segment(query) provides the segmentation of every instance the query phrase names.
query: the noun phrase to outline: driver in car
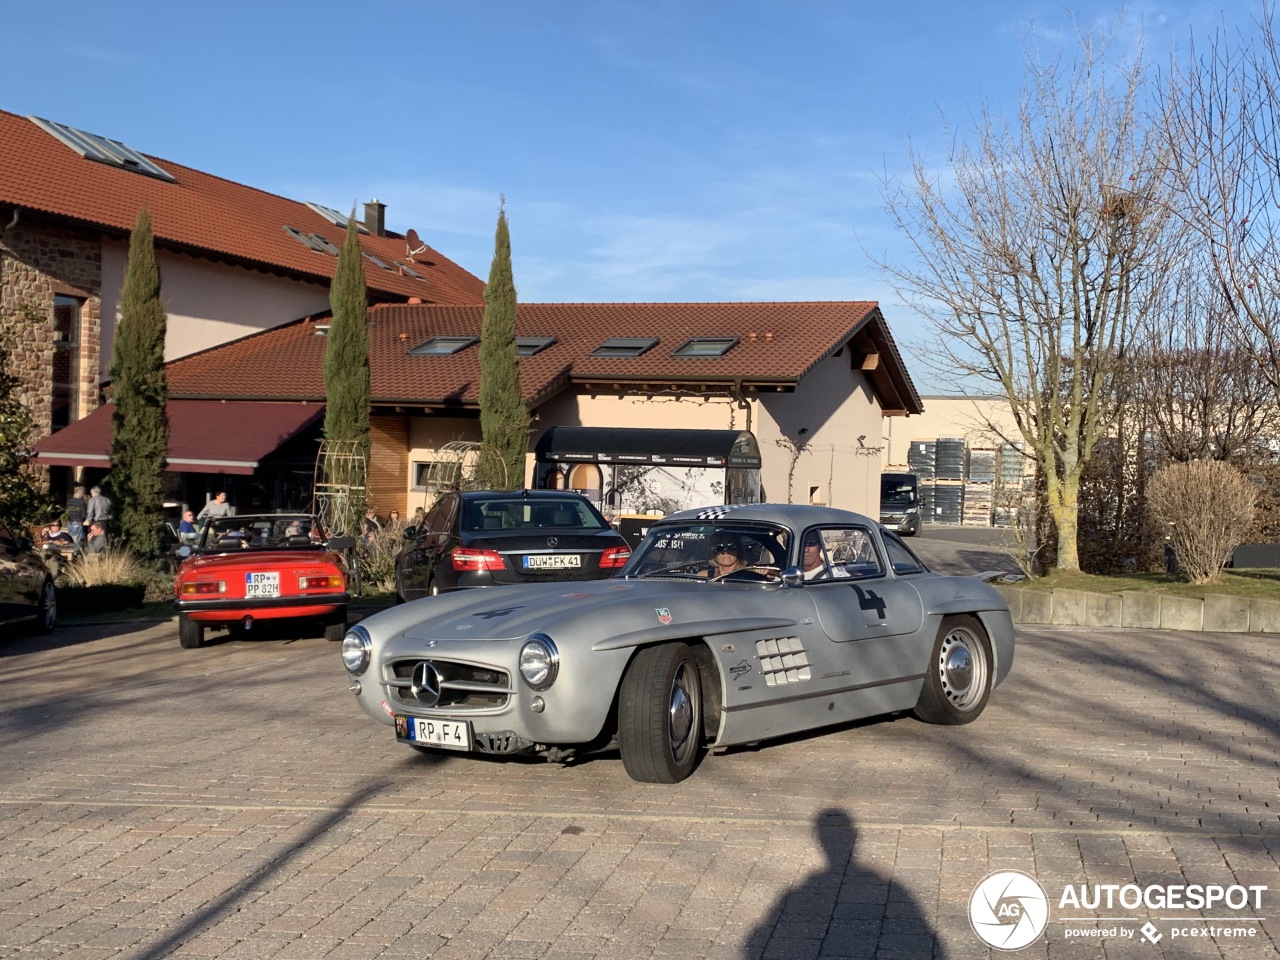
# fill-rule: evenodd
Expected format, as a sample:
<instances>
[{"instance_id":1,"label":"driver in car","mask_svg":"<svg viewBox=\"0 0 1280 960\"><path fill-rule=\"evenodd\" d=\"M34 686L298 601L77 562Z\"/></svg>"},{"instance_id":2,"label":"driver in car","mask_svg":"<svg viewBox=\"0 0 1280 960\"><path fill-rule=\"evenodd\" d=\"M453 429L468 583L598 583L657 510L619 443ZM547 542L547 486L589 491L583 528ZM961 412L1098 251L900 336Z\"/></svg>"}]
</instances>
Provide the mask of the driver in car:
<instances>
[{"instance_id":1,"label":"driver in car","mask_svg":"<svg viewBox=\"0 0 1280 960\"><path fill-rule=\"evenodd\" d=\"M710 565L709 577L714 578L722 577L746 567L743 547L737 539L719 537L713 546L709 561Z\"/></svg>"}]
</instances>

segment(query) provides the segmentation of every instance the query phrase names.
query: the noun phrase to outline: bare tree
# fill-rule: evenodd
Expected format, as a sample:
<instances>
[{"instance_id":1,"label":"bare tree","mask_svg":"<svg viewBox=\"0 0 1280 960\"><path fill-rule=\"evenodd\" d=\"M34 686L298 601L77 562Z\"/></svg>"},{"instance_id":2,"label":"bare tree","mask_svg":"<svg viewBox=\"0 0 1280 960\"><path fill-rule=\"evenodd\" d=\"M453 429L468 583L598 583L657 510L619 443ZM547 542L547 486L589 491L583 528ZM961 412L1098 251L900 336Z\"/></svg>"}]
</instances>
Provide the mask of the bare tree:
<instances>
[{"instance_id":1,"label":"bare tree","mask_svg":"<svg viewBox=\"0 0 1280 960\"><path fill-rule=\"evenodd\" d=\"M911 152L912 181L885 187L888 210L913 244L918 258L911 266L884 264L900 295L931 320L938 341L930 350L939 376L967 392L999 392L1008 399L1018 431L1043 478L1046 505L1057 533L1057 569L1078 570L1078 494L1083 469L1114 416L1112 385L1133 325L1151 312L1173 249L1166 191L1165 141L1143 113L1147 74L1140 54L1110 73L1106 47L1085 36L1076 62L1067 69L1059 58L1046 65L1027 58L1027 82L1017 116L1011 123L985 109L974 122L970 143L958 138L948 152L949 179L939 178L921 155Z\"/></svg>"},{"instance_id":2,"label":"bare tree","mask_svg":"<svg viewBox=\"0 0 1280 960\"><path fill-rule=\"evenodd\" d=\"M1264 4L1255 35L1215 35L1201 53L1193 44L1184 64L1172 63L1168 82L1162 86L1165 98L1165 134L1177 162L1169 170L1180 208L1198 239L1212 277L1220 288L1227 317L1234 321L1227 329L1239 347L1250 355L1276 395L1280 397L1280 85L1280 50L1272 22L1272 7Z\"/></svg>"}]
</instances>

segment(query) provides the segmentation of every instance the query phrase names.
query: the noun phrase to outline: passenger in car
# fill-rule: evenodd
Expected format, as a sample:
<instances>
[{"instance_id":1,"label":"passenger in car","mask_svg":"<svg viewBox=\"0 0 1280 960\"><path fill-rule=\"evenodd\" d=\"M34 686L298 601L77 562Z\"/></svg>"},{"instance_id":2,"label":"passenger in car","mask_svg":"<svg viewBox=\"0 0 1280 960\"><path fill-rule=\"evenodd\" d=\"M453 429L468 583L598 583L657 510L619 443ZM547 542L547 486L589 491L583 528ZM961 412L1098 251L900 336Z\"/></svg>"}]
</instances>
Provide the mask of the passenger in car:
<instances>
[{"instance_id":1,"label":"passenger in car","mask_svg":"<svg viewBox=\"0 0 1280 960\"><path fill-rule=\"evenodd\" d=\"M804 579L809 580L839 578L847 578L851 575L847 570L840 566L833 567L828 564L823 552L819 536L816 532L811 532L806 536L802 546L801 564Z\"/></svg>"}]
</instances>

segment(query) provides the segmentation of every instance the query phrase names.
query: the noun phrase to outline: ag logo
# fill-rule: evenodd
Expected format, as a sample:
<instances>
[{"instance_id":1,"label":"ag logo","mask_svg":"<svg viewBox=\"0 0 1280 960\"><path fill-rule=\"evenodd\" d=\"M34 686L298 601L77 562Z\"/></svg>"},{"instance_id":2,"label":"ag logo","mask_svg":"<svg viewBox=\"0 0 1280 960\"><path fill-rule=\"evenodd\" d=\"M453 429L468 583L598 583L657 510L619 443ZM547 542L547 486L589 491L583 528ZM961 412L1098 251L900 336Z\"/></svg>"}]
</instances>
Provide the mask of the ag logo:
<instances>
[{"instance_id":1,"label":"ag logo","mask_svg":"<svg viewBox=\"0 0 1280 960\"><path fill-rule=\"evenodd\" d=\"M969 901L969 917L972 929L983 942L997 950L1012 951L1024 948L1040 937L1048 921L1048 899L1042 886L1033 878L1021 871L996 871L986 877L974 888Z\"/></svg>"}]
</instances>

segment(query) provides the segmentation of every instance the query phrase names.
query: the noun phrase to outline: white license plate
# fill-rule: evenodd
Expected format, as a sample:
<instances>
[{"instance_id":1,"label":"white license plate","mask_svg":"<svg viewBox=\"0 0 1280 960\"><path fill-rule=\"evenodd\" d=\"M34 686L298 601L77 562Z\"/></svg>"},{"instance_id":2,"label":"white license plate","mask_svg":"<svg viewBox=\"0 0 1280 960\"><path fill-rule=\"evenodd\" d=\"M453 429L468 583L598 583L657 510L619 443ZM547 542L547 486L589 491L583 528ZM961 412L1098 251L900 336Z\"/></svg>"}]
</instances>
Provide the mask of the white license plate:
<instances>
[{"instance_id":1,"label":"white license plate","mask_svg":"<svg viewBox=\"0 0 1280 960\"><path fill-rule=\"evenodd\" d=\"M280 597L280 572L246 572L245 577L245 599L251 599Z\"/></svg>"},{"instance_id":2,"label":"white license plate","mask_svg":"<svg viewBox=\"0 0 1280 960\"><path fill-rule=\"evenodd\" d=\"M456 721L407 717L408 741L421 745L463 751L469 751L471 747L471 729L469 721Z\"/></svg>"},{"instance_id":3,"label":"white license plate","mask_svg":"<svg viewBox=\"0 0 1280 960\"><path fill-rule=\"evenodd\" d=\"M581 556L576 554L536 554L524 556L524 569L535 570L581 568Z\"/></svg>"}]
</instances>

